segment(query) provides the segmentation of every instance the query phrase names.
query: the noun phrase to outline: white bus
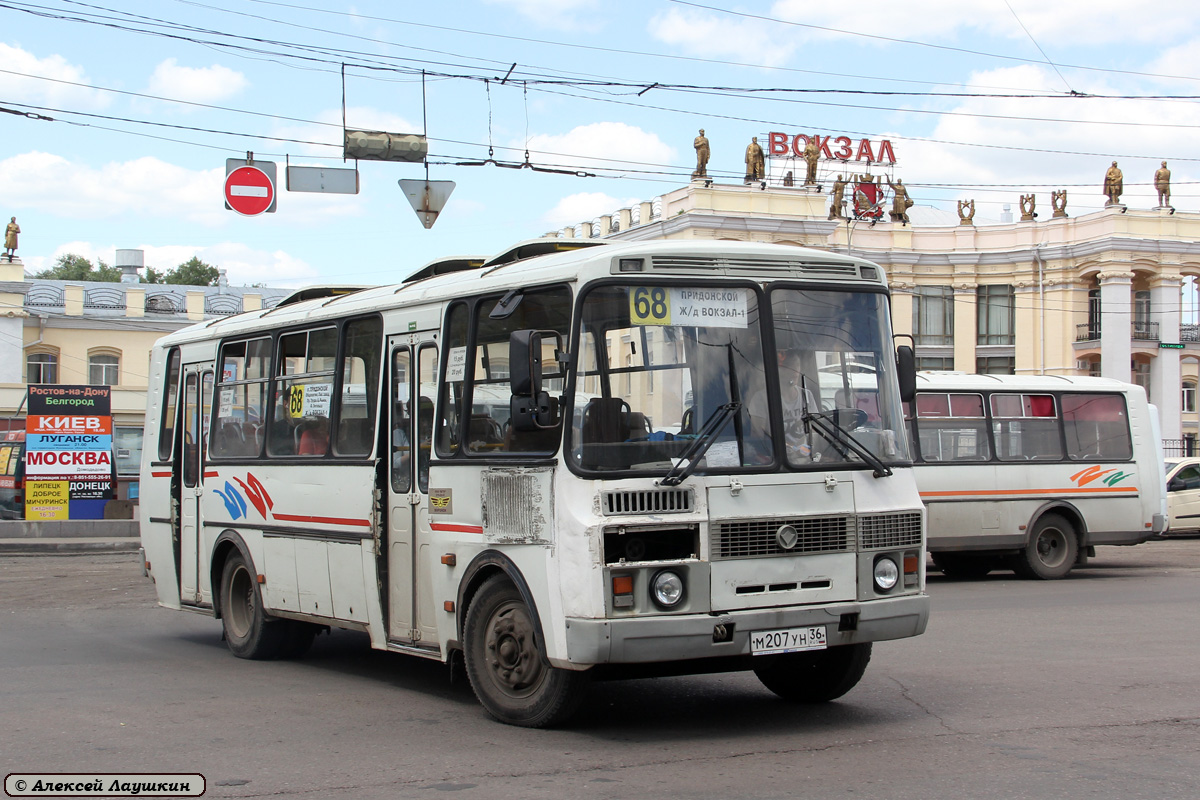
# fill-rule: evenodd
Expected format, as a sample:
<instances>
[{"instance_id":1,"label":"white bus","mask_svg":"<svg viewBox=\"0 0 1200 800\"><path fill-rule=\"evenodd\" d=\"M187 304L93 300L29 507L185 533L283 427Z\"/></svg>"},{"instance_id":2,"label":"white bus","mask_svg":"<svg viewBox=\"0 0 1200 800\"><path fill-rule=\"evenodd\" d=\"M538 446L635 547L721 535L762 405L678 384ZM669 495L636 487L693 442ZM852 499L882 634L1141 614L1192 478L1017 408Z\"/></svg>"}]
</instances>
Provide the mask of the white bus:
<instances>
[{"instance_id":1,"label":"white bus","mask_svg":"<svg viewBox=\"0 0 1200 800\"><path fill-rule=\"evenodd\" d=\"M489 714L506 723L546 727L569 717L590 678L753 669L768 689L789 700L820 703L841 696L858 682L875 642L919 635L926 627L929 605L924 589L924 516L904 435L900 376L913 388L911 349L893 347L884 272L866 261L793 247L739 243L611 243L541 239L484 262L429 265L401 284L305 300L193 326L165 337L154 348L142 478L142 543L160 604L220 618L230 650L244 658L298 657L323 627L364 630L375 648L444 661L462 658L475 693ZM845 385L848 371L870 365L876 417L870 429L850 406L838 407L831 380L840 364Z\"/></svg>"},{"instance_id":2,"label":"white bus","mask_svg":"<svg viewBox=\"0 0 1200 800\"><path fill-rule=\"evenodd\" d=\"M920 372L915 403L906 406L919 489L928 510L928 548L934 562L948 577L981 577L996 568L1011 567L1020 576L1042 579L1061 578L1094 554L1096 545L1135 545L1164 530L1166 520L1162 448L1155 412L1141 387L1103 378L1051 376L1029 377Z\"/></svg>"}]
</instances>

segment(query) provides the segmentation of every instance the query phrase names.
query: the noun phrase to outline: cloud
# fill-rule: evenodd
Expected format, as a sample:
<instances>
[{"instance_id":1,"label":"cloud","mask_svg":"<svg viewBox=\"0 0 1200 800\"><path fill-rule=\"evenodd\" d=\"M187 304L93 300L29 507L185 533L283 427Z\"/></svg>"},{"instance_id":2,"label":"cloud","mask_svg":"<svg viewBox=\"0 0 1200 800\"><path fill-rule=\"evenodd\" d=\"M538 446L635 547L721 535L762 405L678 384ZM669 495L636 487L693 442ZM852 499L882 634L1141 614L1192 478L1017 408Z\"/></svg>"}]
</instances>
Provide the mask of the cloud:
<instances>
[{"instance_id":1,"label":"cloud","mask_svg":"<svg viewBox=\"0 0 1200 800\"><path fill-rule=\"evenodd\" d=\"M83 107L93 109L105 107L109 101L109 97L103 93L85 86L74 86L53 81L62 81L85 84L90 83L82 68L71 64L60 55L52 55L40 59L31 53L18 47L0 43L0 63L7 70L25 75L0 74L0 96L9 102L56 107ZM52 80L42 80L24 75L38 76Z\"/></svg>"},{"instance_id":2,"label":"cloud","mask_svg":"<svg viewBox=\"0 0 1200 800\"><path fill-rule=\"evenodd\" d=\"M805 37L794 29L768 21L741 18L723 14L714 14L694 9L672 9L651 18L647 30L653 38L687 53L708 58L728 58L764 66L779 66L787 62Z\"/></svg>"},{"instance_id":3,"label":"cloud","mask_svg":"<svg viewBox=\"0 0 1200 800\"><path fill-rule=\"evenodd\" d=\"M224 166L203 170L192 170L151 157L107 164L97 168L52 154L34 151L0 161L0 186L4 186L11 205L67 218L82 219L164 218L212 227L228 224L236 215L223 207ZM362 213L362 203L358 197L319 194L285 193L282 188L284 168L279 165L280 214L264 215L269 224L302 224Z\"/></svg>"},{"instance_id":4,"label":"cloud","mask_svg":"<svg viewBox=\"0 0 1200 800\"><path fill-rule=\"evenodd\" d=\"M595 29L602 22L605 12L603 3L598 0L485 0L488 4L505 6L543 27L568 30L587 29Z\"/></svg>"},{"instance_id":5,"label":"cloud","mask_svg":"<svg viewBox=\"0 0 1200 800\"><path fill-rule=\"evenodd\" d=\"M578 169L591 169L620 170L626 167L641 169L669 166L675 157L675 150L660 140L657 135L624 123L614 122L600 122L577 127L566 133L557 135L544 134L531 137L528 144L534 164L547 164ZM513 148L520 148L520 144L514 141Z\"/></svg>"},{"instance_id":6,"label":"cloud","mask_svg":"<svg viewBox=\"0 0 1200 800\"><path fill-rule=\"evenodd\" d=\"M964 3L959 0L928 0L872 6L868 12L848 18L845 7L837 4L815 4L805 0L780 0L764 16L810 25L887 37L941 44L960 35L982 32L990 36L1019 40L1025 44L1011 54L1039 58L1030 36L1047 48L1052 58L1069 46L1114 43L1153 43L1178 38L1197 29L1193 0L1159 0L1152 9L1126 0L1067 0L1049 4L1041 0L1009 0L1008 4ZM796 27L794 32L806 38L835 38L843 35ZM859 42L868 42L860 37L852 37Z\"/></svg>"},{"instance_id":7,"label":"cloud","mask_svg":"<svg viewBox=\"0 0 1200 800\"><path fill-rule=\"evenodd\" d=\"M1192 103L1093 99L993 99L966 100L947 108L968 116L942 116L925 141L895 138L896 153L905 183L967 185L958 196L994 205L988 214L996 217L1003 202L1017 208L1020 196L1032 192L1038 196L1039 210L1049 211L1051 189L1068 189L1068 213L1074 215L1103 207L1102 178L1112 159L1118 159L1125 176L1125 200L1130 206L1149 207L1156 201L1151 178L1160 161L1192 153L1195 126L1200 126L1200 111ZM967 86L1006 85L1033 91L1062 86L1053 71L1031 65L975 74ZM1178 187L1194 179L1191 162L1172 163L1172 183ZM1112 88L1099 82L1076 86L1081 92L1112 95ZM918 187L914 191L918 202L929 202L934 194ZM1119 123L1151 121L1156 124L1133 128ZM959 147L948 142L970 143L981 146ZM1067 123L1047 121L1066 118ZM1149 154L1136 159L1130 154Z\"/></svg>"},{"instance_id":8,"label":"cloud","mask_svg":"<svg viewBox=\"0 0 1200 800\"><path fill-rule=\"evenodd\" d=\"M612 214L619 210L641 202L637 197L620 200L604 193L594 192L592 193L577 193L564 197L551 209L541 216L541 220L554 227L561 227L575 225L581 222L589 222L598 216Z\"/></svg>"},{"instance_id":9,"label":"cloud","mask_svg":"<svg viewBox=\"0 0 1200 800\"><path fill-rule=\"evenodd\" d=\"M235 95L250 85L243 73L215 64L209 67L197 68L179 66L175 58L170 58L158 64L150 78L147 92L151 94L199 103L213 103Z\"/></svg>"}]
</instances>

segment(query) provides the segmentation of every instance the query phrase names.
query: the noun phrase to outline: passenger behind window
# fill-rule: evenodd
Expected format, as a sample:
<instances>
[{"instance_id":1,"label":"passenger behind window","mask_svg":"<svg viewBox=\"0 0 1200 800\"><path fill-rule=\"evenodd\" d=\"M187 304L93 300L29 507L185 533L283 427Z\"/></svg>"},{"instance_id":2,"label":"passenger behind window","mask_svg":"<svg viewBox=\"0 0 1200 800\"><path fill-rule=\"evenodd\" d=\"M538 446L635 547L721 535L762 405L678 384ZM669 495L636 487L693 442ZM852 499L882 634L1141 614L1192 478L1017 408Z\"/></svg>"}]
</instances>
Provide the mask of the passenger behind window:
<instances>
[{"instance_id":1,"label":"passenger behind window","mask_svg":"<svg viewBox=\"0 0 1200 800\"><path fill-rule=\"evenodd\" d=\"M298 428L300 438L296 452L300 455L323 455L327 452L329 445L329 425L327 417L312 417L306 419Z\"/></svg>"}]
</instances>

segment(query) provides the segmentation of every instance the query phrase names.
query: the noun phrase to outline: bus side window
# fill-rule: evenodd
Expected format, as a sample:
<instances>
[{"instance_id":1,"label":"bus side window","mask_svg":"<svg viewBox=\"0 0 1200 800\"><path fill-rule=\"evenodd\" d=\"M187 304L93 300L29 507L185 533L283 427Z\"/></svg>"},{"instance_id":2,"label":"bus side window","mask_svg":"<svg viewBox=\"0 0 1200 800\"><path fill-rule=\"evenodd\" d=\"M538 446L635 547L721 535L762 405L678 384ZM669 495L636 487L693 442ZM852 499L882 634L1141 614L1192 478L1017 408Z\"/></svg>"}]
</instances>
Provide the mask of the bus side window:
<instances>
[{"instance_id":1,"label":"bus side window","mask_svg":"<svg viewBox=\"0 0 1200 800\"><path fill-rule=\"evenodd\" d=\"M158 458L164 461L171 458L175 435L175 428L179 387L180 367L180 353L178 348L173 348L169 354L164 393L163 413L158 444Z\"/></svg>"}]
</instances>

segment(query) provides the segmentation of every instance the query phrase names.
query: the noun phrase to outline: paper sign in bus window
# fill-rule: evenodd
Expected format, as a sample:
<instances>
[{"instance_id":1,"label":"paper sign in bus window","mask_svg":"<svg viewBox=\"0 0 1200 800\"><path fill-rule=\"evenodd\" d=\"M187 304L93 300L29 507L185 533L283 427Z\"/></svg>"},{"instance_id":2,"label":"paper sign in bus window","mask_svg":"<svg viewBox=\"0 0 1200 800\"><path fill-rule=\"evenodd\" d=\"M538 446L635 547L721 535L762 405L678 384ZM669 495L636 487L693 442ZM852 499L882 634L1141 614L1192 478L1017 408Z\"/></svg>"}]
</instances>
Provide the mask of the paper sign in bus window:
<instances>
[{"instance_id":1,"label":"paper sign in bus window","mask_svg":"<svg viewBox=\"0 0 1200 800\"><path fill-rule=\"evenodd\" d=\"M739 288L637 287L629 290L631 324L647 326L686 326L732 328L747 328L747 290Z\"/></svg>"}]
</instances>

